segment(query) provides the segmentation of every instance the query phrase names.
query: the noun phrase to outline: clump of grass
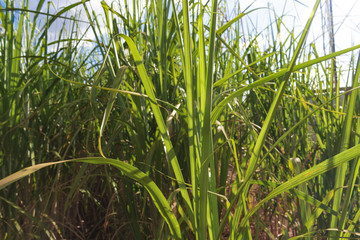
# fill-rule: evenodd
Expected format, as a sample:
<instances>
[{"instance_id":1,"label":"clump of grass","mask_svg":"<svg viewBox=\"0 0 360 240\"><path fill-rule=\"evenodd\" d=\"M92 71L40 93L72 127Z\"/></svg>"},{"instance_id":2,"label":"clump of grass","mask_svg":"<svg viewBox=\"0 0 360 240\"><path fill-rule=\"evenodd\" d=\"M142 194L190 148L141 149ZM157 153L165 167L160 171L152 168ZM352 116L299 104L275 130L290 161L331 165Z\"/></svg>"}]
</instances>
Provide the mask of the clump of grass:
<instances>
[{"instance_id":1,"label":"clump of grass","mask_svg":"<svg viewBox=\"0 0 360 240\"><path fill-rule=\"evenodd\" d=\"M205 5L200 2L158 0L141 6L138 1L125 2L125 9L102 2L103 16L92 11L88 2L76 2L51 15L49 3L46 12L42 12L44 2L40 1L36 10L29 10L26 2L15 10L13 1L8 2L5 9L0 9L0 23L5 30L1 40L1 126L1 172L0 189L1 209L0 236L5 239L19 238L140 239L146 238L165 239L280 238L357 237L359 213L356 192L359 175L358 112L356 105L359 77L358 66L349 70L352 76L352 89L345 93L331 91L333 74L326 66L328 60L345 53L359 49L359 45L324 56L318 56L314 44L305 52L306 37L321 0L316 1L303 32L297 38L292 31L284 42L268 38L268 50L262 52L258 35L247 36L249 44L243 48L240 20L254 10L249 9L226 21L220 13L222 3L215 0ZM54 22L62 19L73 24L64 23L57 40L49 41L49 30ZM282 29L282 17L277 17L267 30L275 37ZM91 41L78 33L79 24L86 24L95 37ZM76 7L80 7L87 20L64 16ZM84 41L93 42L90 48L79 50ZM20 17L16 26L12 20L15 13ZM347 101L337 101L341 94ZM45 15L44 24L38 20Z\"/></svg>"}]
</instances>

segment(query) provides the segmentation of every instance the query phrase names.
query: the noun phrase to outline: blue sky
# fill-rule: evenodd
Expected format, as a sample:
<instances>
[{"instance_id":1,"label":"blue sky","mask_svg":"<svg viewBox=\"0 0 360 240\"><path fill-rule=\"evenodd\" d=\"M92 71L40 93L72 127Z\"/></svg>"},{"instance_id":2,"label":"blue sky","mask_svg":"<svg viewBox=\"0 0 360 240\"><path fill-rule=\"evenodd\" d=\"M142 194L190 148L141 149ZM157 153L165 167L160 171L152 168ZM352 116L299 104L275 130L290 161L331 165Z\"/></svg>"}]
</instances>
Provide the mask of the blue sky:
<instances>
[{"instance_id":1,"label":"blue sky","mask_svg":"<svg viewBox=\"0 0 360 240\"><path fill-rule=\"evenodd\" d=\"M251 9L258 8L263 8L250 14L246 17L248 21L251 20L256 26L257 33L267 26L269 22L268 16L270 8L277 16L285 15L286 24L291 27L292 23L300 32L305 24L315 1L313 0L237 0L226 0L226 9L228 14L234 15L233 9L240 4L240 8L242 10L251 5ZM357 44L358 40L360 43L360 0L333 0L333 9L336 37L335 41L337 49L342 49ZM321 26L321 13L325 15L326 7L326 0L322 0L321 6L318 11L317 17L313 24L310 38L317 38L323 35L324 30ZM50 9L52 12L79 0L53 0ZM102 14L100 0L90 0L90 3L95 12ZM29 0L29 9L35 9L38 3L38 0ZM46 12L47 3L45 3L42 11ZM0 4L4 6L4 0L0 0ZM85 13L80 17L86 20ZM119 1L105 0L109 3ZM76 9L79 10L83 8L81 7ZM54 29L55 33L58 29ZM131 9L131 4L129 6Z\"/></svg>"},{"instance_id":2,"label":"blue sky","mask_svg":"<svg viewBox=\"0 0 360 240\"><path fill-rule=\"evenodd\" d=\"M226 13L230 18L236 16L234 11L238 6L242 11L251 5L250 9L260 8L258 10L251 13L244 18L244 25L252 27L255 32L259 33L269 25L269 13L273 16L280 16L284 15L283 22L290 29L294 28L299 35L306 23L314 4L315 0L227 0L219 3L223 12L225 8ZM335 38L336 50L339 50L360 44L360 0L333 0L333 9ZM322 20L326 14L327 7L326 2L330 0L322 0L308 37L308 41L317 40L317 48L321 55L328 53L330 49L328 38L328 29L323 26ZM80 0L53 0L50 8L51 12L55 12L63 7ZM87 6L91 6L99 17L103 14L100 0L90 0ZM57 39L58 30L62 25L61 20L50 28L49 39ZM36 9L38 2L37 0L29 0L29 9ZM88 20L82 6L73 11L73 13L79 10L83 10L80 19ZM349 62L349 55L338 59L339 62ZM86 36L86 38L94 39L94 35L89 31ZM287 33L283 30L280 38L287 38ZM47 4L48 0L41 11L46 12ZM88 24L81 24L80 27L84 30ZM106 0L109 4L113 2L117 3L119 1ZM127 1L131 3L128 7L132 8L131 1ZM0 0L3 6L5 1ZM139 0L141 3L145 0ZM257 39L261 40L261 36Z\"/></svg>"},{"instance_id":3,"label":"blue sky","mask_svg":"<svg viewBox=\"0 0 360 240\"><path fill-rule=\"evenodd\" d=\"M234 15L232 11L235 5L241 3L240 9L244 9L250 5L251 5L251 9L258 8L263 8L248 15L246 18L256 24L256 31L259 32L268 25L269 18L268 20L269 8L278 16L285 15L286 24L291 27L293 23L295 28L300 32L305 25L314 4L315 0L243 0L239 1L231 0L227 0L226 3L227 13ZM360 0L333 0L333 6L335 38L336 49L343 49L360 43ZM309 38L309 40L319 38L325 34L327 34L327 29L322 28L321 17L322 13L325 17L326 9L326 0L323 0L315 18ZM75 2L74 0L54 0L53 3L56 8L60 8L65 6L70 3ZM93 9L100 14L102 14L100 0L91 0L90 3ZM30 1L32 5L34 5L30 7L34 9L37 1ZM106 2L111 3L111 0L106 0ZM87 18L83 16L85 20Z\"/></svg>"},{"instance_id":4,"label":"blue sky","mask_svg":"<svg viewBox=\"0 0 360 240\"><path fill-rule=\"evenodd\" d=\"M360 43L360 0L333 0L333 7L334 25L336 49L343 49ZM300 31L304 27L312 9L315 1L311 0L297 0L299 1L291 0L259 0L254 2L253 8L270 6L268 7L272 9L279 15L283 14L289 17L285 17L289 21L289 25L293 21L296 29ZM321 16L326 16L327 5L326 4L326 0L323 0L318 10L311 29L309 40L320 38L324 35L327 37L328 33L328 29L322 27ZM254 1L248 0L243 0L241 1L244 5L249 4ZM261 18L261 14L259 14L255 17Z\"/></svg>"},{"instance_id":5,"label":"blue sky","mask_svg":"<svg viewBox=\"0 0 360 240\"><path fill-rule=\"evenodd\" d=\"M258 8L263 8L248 15L246 18L256 24L256 31L259 32L268 25L268 20L269 9L279 16L286 15L284 19L288 21L287 25L291 27L292 23L300 32L304 26L315 1L313 0L237 0L227 0L226 5L227 13L234 15L233 9L240 4L240 8L242 10L251 5L251 9ZM336 37L335 43L337 49L342 49L358 43L355 42L360 40L360 0L333 0L333 9ZM326 0L322 0L321 6L318 10L317 15L312 27L312 31L309 37L312 38L318 38L323 34L324 30L321 26L321 21L320 16L326 12ZM53 12L71 3L79 1L77 0L53 0L50 8ZM90 0L90 3L95 12L102 14L100 0ZM34 0L29 0L30 9L35 9L38 1ZM42 11L46 12L46 8L47 4L45 3ZM81 16L85 21L86 19L85 13ZM119 1L105 0L109 3ZM3 0L0 0L0 4L4 5ZM128 5L131 9L131 4ZM79 7L78 10L83 8Z\"/></svg>"}]
</instances>

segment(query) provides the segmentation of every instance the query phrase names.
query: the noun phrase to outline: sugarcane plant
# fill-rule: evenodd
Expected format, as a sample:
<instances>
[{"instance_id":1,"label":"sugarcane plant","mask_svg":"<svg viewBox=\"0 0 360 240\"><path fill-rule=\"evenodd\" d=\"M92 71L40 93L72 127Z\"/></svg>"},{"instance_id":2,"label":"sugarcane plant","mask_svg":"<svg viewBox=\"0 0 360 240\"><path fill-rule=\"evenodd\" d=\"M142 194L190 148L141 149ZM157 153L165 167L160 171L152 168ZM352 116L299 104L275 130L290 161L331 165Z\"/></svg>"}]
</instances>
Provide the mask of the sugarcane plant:
<instances>
[{"instance_id":1,"label":"sugarcane plant","mask_svg":"<svg viewBox=\"0 0 360 240\"><path fill-rule=\"evenodd\" d=\"M202 1L170 0L119 2L119 6L101 0L102 16L93 11L89 1L79 1L52 13L52 2L39 1L36 10L29 9L29 1L24 0L21 6L16 6L14 1L7 0L5 6L0 5L0 51L1 97L0 120L1 132L0 165L1 169L0 192L0 236L5 239L20 238L50 238L109 239L113 238L204 239L320 238L346 238L358 236L360 211L358 191L360 146L359 144L358 98L360 60L355 65L354 54L347 70L351 87L340 93L340 81L333 82L334 69L326 67L335 57L360 49L359 45L319 57L315 44L306 44L307 37L321 0L315 2L305 27L298 36L284 24L282 17L277 16L263 32L253 35L249 25L249 33L244 32L244 19L260 9L247 8L228 21L224 8L227 2L215 0L206 3ZM50 38L52 27L60 20L64 21L57 40ZM258 37L266 34L268 49L262 52ZM286 31L288 38L280 40L280 31ZM81 8L81 14L66 15ZM345 78L338 68L338 79Z\"/></svg>"}]
</instances>

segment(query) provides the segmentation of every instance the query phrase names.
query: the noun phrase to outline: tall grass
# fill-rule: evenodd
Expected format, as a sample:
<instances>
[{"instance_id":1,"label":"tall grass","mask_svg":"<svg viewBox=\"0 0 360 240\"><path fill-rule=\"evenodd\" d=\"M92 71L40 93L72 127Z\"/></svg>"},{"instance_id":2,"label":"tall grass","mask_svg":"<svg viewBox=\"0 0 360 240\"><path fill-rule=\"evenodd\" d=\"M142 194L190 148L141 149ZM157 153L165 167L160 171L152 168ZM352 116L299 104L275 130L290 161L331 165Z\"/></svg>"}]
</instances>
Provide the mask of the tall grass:
<instances>
[{"instance_id":1,"label":"tall grass","mask_svg":"<svg viewBox=\"0 0 360 240\"><path fill-rule=\"evenodd\" d=\"M0 110L1 124L0 237L6 239L43 238L114 239L250 239L356 237L359 231L358 183L359 179L358 108L359 63L355 63L353 55L347 71L351 89L340 92L340 73L337 90L333 93L332 70L328 67L334 57L359 49L359 45L323 56L318 55L315 44L306 44L306 38L321 0L316 1L304 29L299 36L287 28L282 18L277 16L265 31L254 35L243 31L241 19L258 10L249 8L229 20L222 13L225 2L214 0L205 5L201 2L160 0L143 2L125 1L125 7L102 2L103 15L96 14L87 1L74 3L52 15L50 2L47 7L41 0L35 10L29 9L27 0L15 8L13 1L7 1L5 8L0 9L0 23L5 30L0 42L1 106ZM56 40L51 39L49 31L57 21L65 21ZM81 9L86 19L67 15L75 9ZM274 37L284 30L289 37L283 40ZM267 40L266 49L260 44L259 35ZM92 33L95 39L86 39L87 33ZM88 26L81 36L80 26ZM15 25L14 14L19 19Z\"/></svg>"}]
</instances>

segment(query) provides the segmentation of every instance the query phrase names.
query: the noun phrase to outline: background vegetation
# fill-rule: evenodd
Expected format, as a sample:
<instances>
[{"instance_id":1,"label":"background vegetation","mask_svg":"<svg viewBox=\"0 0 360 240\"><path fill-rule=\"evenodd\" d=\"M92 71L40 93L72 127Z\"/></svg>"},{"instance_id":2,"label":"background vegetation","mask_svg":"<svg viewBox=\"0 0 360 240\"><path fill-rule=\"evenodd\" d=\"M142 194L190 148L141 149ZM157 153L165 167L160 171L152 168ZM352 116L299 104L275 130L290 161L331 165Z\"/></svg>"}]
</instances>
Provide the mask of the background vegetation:
<instances>
[{"instance_id":1,"label":"background vegetation","mask_svg":"<svg viewBox=\"0 0 360 240\"><path fill-rule=\"evenodd\" d=\"M102 2L103 16L96 15L85 1L73 3L54 14L50 14L51 1L47 6L48 12L41 12L45 1L39 0L36 10L29 9L29 1L24 0L18 9L11 0L7 0L5 7L0 7L0 23L3 29L0 39L0 137L0 239L253 239L325 238L360 237L359 175L360 133L358 88L359 80L359 62L353 54L346 69L336 68L332 58L359 49L359 45L320 57L314 44L305 41L320 0L316 2L305 29L298 35L284 24L282 17L276 16L265 31L254 34L250 26L241 26L241 19L257 9L238 9L235 17L229 20L223 12L224 2L214 0L210 3L167 0L147 1L143 9L137 1L125 2L122 8ZM66 20L60 31L58 40L50 40L49 29L58 20ZM70 12L80 6L86 21ZM87 31L94 34L94 40L85 38ZM284 39L277 38L283 30L288 37ZM341 89L340 82L346 82L349 88ZM88 26L81 36L80 26ZM266 40L265 46L260 44L259 37Z\"/></svg>"}]
</instances>

